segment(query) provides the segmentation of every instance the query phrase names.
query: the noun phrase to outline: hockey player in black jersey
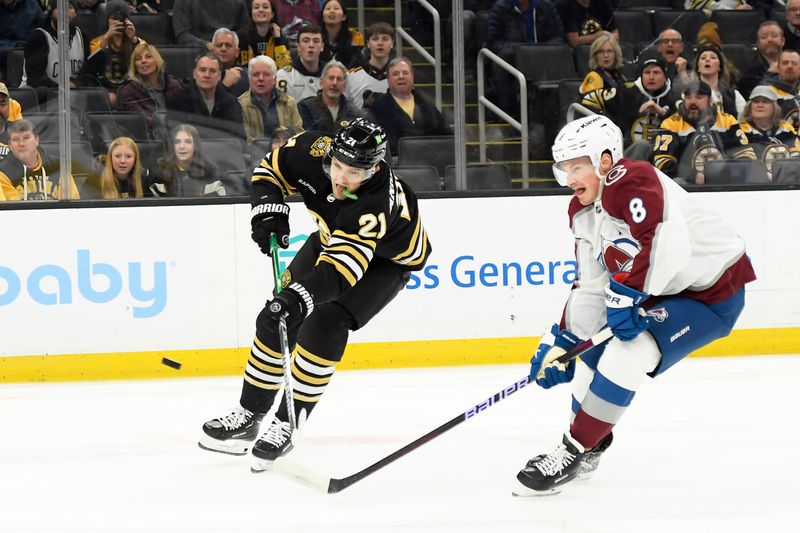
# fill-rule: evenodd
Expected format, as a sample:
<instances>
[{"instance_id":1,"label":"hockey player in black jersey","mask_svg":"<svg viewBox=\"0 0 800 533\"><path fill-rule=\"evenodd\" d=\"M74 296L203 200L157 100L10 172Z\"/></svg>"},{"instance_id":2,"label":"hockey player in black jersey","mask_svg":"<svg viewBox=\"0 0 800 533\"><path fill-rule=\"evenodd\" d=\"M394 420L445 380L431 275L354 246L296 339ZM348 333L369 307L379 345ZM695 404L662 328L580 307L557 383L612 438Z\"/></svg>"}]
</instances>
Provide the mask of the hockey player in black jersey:
<instances>
[{"instance_id":1,"label":"hockey player in black jersey","mask_svg":"<svg viewBox=\"0 0 800 533\"><path fill-rule=\"evenodd\" d=\"M290 349L297 349L291 368L296 421L300 427L321 397L344 351L350 330L360 329L391 301L407 283L411 271L422 269L432 249L420 219L415 192L396 177L384 160L387 138L383 129L359 117L340 130L333 139L319 131L307 131L289 139L286 145L270 152L253 172L252 195L252 237L264 253L269 253L270 235L275 235L282 248L288 246L289 207L284 200L288 194L299 193L319 229L305 243L281 277L282 291L267 303L256 319L256 334L245 371L240 405L203 425L202 448L242 456L251 448L257 460L254 470L260 470L292 449L292 430L284 397L266 429L256 441L261 420L271 407L284 378L277 323L280 316L286 316Z\"/></svg>"}]
</instances>

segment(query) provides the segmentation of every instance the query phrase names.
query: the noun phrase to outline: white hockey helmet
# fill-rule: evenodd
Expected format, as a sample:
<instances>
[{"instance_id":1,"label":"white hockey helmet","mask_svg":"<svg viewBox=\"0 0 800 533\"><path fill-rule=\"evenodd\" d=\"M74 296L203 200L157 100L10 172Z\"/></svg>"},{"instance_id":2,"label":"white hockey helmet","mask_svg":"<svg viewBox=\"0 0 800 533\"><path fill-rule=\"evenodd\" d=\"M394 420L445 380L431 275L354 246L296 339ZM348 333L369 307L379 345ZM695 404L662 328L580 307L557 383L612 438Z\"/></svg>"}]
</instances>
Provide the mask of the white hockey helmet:
<instances>
[{"instance_id":1,"label":"white hockey helmet","mask_svg":"<svg viewBox=\"0 0 800 533\"><path fill-rule=\"evenodd\" d=\"M600 175L599 169L601 157L604 152L609 151L613 164L623 157L623 140L621 130L607 117L603 115L592 115L577 119L565 125L557 136L552 149L554 161L553 168L554 175L559 184L563 186L567 186L567 175L561 166L563 162L583 156L589 156L599 179Z\"/></svg>"}]
</instances>

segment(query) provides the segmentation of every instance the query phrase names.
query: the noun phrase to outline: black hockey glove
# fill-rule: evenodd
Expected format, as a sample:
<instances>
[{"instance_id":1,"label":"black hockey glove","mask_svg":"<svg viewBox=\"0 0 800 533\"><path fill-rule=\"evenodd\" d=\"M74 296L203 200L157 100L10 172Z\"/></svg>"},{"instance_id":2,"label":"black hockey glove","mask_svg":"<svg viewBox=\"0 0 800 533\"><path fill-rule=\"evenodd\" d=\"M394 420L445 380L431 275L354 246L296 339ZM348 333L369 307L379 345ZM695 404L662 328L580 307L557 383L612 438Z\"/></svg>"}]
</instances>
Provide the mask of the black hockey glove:
<instances>
[{"instance_id":1,"label":"black hockey glove","mask_svg":"<svg viewBox=\"0 0 800 533\"><path fill-rule=\"evenodd\" d=\"M252 207L251 214L251 221L252 239L256 242L263 253L270 255L270 236L275 233L279 247L286 249L289 244L289 206L272 194L261 198L260 202Z\"/></svg>"},{"instance_id":2,"label":"black hockey glove","mask_svg":"<svg viewBox=\"0 0 800 533\"><path fill-rule=\"evenodd\" d=\"M299 320L304 318L310 314L314 308L314 304L312 296L305 287L297 283L292 283L276 295L274 299L268 302L266 306L267 311L272 318L276 320L283 316L289 319Z\"/></svg>"}]
</instances>

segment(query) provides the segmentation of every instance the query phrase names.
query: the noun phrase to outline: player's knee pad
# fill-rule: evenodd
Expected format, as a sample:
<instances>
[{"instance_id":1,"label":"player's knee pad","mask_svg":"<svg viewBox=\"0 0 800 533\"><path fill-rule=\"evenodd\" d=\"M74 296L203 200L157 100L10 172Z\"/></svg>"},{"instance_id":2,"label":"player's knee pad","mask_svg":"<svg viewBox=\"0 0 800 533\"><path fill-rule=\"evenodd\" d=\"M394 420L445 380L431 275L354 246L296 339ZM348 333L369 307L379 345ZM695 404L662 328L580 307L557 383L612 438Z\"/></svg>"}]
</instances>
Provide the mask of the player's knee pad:
<instances>
[{"instance_id":1,"label":"player's knee pad","mask_svg":"<svg viewBox=\"0 0 800 533\"><path fill-rule=\"evenodd\" d=\"M317 306L312 314L307 317L299 331L298 344L305 350L331 362L337 362L341 360L349 335L349 331L353 326L353 318L348 311L335 302L331 302Z\"/></svg>"},{"instance_id":2,"label":"player's knee pad","mask_svg":"<svg viewBox=\"0 0 800 533\"><path fill-rule=\"evenodd\" d=\"M654 339L647 331L628 341L624 341L614 338L608 343L604 352L597 365L597 371L609 381L629 391L636 391L645 377L657 367L661 357L661 353Z\"/></svg>"}]
</instances>

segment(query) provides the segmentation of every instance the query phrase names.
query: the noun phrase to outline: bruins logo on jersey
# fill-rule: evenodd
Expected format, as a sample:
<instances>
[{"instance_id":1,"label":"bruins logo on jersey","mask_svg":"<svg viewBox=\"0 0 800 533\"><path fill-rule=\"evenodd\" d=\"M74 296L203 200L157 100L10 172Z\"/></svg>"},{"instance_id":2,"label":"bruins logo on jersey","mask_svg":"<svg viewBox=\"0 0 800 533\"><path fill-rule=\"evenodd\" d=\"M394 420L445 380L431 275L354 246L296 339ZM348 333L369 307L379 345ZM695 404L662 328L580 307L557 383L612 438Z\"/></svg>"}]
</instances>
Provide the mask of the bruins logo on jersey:
<instances>
[{"instance_id":1,"label":"bruins logo on jersey","mask_svg":"<svg viewBox=\"0 0 800 533\"><path fill-rule=\"evenodd\" d=\"M290 285L292 281L292 275L289 269L285 269L281 275L280 280L281 288L283 289Z\"/></svg>"},{"instance_id":2,"label":"bruins logo on jersey","mask_svg":"<svg viewBox=\"0 0 800 533\"><path fill-rule=\"evenodd\" d=\"M791 157L788 147L783 144L770 144L765 147L761 157L766 166L768 171L772 172L772 164L775 159Z\"/></svg>"},{"instance_id":3,"label":"bruins logo on jersey","mask_svg":"<svg viewBox=\"0 0 800 533\"><path fill-rule=\"evenodd\" d=\"M330 145L332 141L330 137L324 136L325 137L320 137L312 143L310 150L310 155L313 157L320 157L324 156L327 152Z\"/></svg>"},{"instance_id":4,"label":"bruins logo on jersey","mask_svg":"<svg viewBox=\"0 0 800 533\"><path fill-rule=\"evenodd\" d=\"M580 35L590 35L598 32L604 30L602 25L596 18L590 17L583 22Z\"/></svg>"},{"instance_id":5,"label":"bruins logo on jersey","mask_svg":"<svg viewBox=\"0 0 800 533\"><path fill-rule=\"evenodd\" d=\"M648 114L638 117L633 123L631 129L631 138L633 141L644 140L648 142L652 142L654 132L660 128L660 124L658 116L654 114Z\"/></svg>"},{"instance_id":6,"label":"bruins logo on jersey","mask_svg":"<svg viewBox=\"0 0 800 533\"><path fill-rule=\"evenodd\" d=\"M692 167L699 173L704 172L704 167L706 162L712 160L722 159L723 155L718 148L711 144L707 144L698 148L695 153L693 158Z\"/></svg>"}]
</instances>

